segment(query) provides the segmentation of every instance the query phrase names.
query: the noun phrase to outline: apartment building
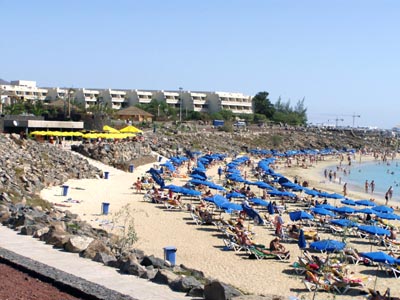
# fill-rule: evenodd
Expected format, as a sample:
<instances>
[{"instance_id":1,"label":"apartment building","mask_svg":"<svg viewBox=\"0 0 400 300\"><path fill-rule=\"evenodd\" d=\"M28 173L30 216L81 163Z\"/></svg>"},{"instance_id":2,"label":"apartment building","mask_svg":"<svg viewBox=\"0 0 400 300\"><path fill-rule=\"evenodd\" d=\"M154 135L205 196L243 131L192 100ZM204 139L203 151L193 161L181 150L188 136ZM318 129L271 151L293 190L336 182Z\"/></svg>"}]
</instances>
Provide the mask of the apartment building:
<instances>
[{"instance_id":1,"label":"apartment building","mask_svg":"<svg viewBox=\"0 0 400 300\"><path fill-rule=\"evenodd\" d=\"M127 93L124 91L107 89L105 90L101 90L99 94L99 102L107 105L107 106L117 110L128 107L129 104L127 99L126 96Z\"/></svg>"},{"instance_id":2,"label":"apartment building","mask_svg":"<svg viewBox=\"0 0 400 300\"><path fill-rule=\"evenodd\" d=\"M168 105L184 112L195 111L205 113L213 113L222 110L230 110L236 114L253 114L252 97L241 93L225 92L190 91L140 90L136 89L132 90L97 89L75 88L38 88L35 81L17 80L7 84L0 85L0 90L1 102L5 104L11 103L11 99L28 100L39 100L54 101L68 97L72 100L85 104L86 108L100 104L105 105L116 110L122 109L139 104L148 104L154 99L158 101L163 101Z\"/></svg>"},{"instance_id":3,"label":"apartment building","mask_svg":"<svg viewBox=\"0 0 400 300\"><path fill-rule=\"evenodd\" d=\"M10 81L10 84L6 84L0 85L0 93L2 101L6 104L10 104L13 100L32 101L43 101L46 99L48 91L47 89L37 87L35 81L20 80Z\"/></svg>"},{"instance_id":4,"label":"apartment building","mask_svg":"<svg viewBox=\"0 0 400 300\"><path fill-rule=\"evenodd\" d=\"M100 104L99 103L99 98L100 92L99 90L80 88L76 89L74 89L74 97L73 97L76 102L84 104L86 108Z\"/></svg>"},{"instance_id":5,"label":"apartment building","mask_svg":"<svg viewBox=\"0 0 400 300\"><path fill-rule=\"evenodd\" d=\"M207 93L205 92L198 92L184 91L181 93L183 109L191 111L191 110L204 113L208 112L208 104Z\"/></svg>"},{"instance_id":6,"label":"apartment building","mask_svg":"<svg viewBox=\"0 0 400 300\"><path fill-rule=\"evenodd\" d=\"M248 96L241 93L221 92L216 92L212 93L207 93L208 105L208 111L211 113L217 112L221 110L229 110L236 114L249 114L253 113L252 98L251 96Z\"/></svg>"},{"instance_id":7,"label":"apartment building","mask_svg":"<svg viewBox=\"0 0 400 300\"><path fill-rule=\"evenodd\" d=\"M64 88L60 88L56 87L58 88L48 88L48 92L47 95L46 100L51 101L55 101L60 99L64 99L67 97L68 93L68 89Z\"/></svg>"},{"instance_id":8,"label":"apartment building","mask_svg":"<svg viewBox=\"0 0 400 300\"><path fill-rule=\"evenodd\" d=\"M137 104L149 104L153 98L153 95L154 91L140 90L134 89L136 90L127 90L126 92L126 96L129 106L131 106Z\"/></svg>"}]
</instances>

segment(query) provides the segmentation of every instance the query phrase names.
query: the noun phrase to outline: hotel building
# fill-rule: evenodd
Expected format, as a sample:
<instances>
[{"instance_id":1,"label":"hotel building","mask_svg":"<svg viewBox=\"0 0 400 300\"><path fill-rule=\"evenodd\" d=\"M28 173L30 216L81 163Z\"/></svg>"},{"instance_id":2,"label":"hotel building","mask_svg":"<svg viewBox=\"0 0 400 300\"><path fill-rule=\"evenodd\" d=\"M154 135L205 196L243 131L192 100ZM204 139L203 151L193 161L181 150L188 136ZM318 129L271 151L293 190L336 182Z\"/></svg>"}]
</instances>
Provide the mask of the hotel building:
<instances>
[{"instance_id":1,"label":"hotel building","mask_svg":"<svg viewBox=\"0 0 400 300\"><path fill-rule=\"evenodd\" d=\"M116 110L123 109L136 104L148 104L154 99L158 101L162 101L178 110L186 111L195 111L205 113L214 113L223 110L229 110L236 114L253 114L252 97L240 93L226 92L188 91L180 90L176 91L138 90L139 89L129 90L97 89L75 88L38 88L35 81L17 80L10 83L0 85L0 90L1 102L5 104L10 104L12 99L23 100L45 100L49 102L70 97L71 100L84 104L86 108L97 105L105 105Z\"/></svg>"}]
</instances>

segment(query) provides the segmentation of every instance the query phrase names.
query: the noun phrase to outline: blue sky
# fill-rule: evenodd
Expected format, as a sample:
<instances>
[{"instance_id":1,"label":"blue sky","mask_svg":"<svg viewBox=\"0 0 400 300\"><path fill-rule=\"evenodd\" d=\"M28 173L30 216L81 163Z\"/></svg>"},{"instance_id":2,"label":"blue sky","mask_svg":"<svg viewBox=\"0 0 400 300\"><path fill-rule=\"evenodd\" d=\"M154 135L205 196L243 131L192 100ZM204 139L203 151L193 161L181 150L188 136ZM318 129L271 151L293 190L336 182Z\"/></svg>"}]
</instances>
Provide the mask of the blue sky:
<instances>
[{"instance_id":1,"label":"blue sky","mask_svg":"<svg viewBox=\"0 0 400 300\"><path fill-rule=\"evenodd\" d=\"M10 1L0 0L2 34L0 40L0 78L7 80L23 79L36 80L39 86L65 86L103 88L175 89L217 91L235 91L253 95L260 91L268 91L273 104L279 96L285 101L290 100L293 105L304 97L310 123L335 123L339 118L338 125L352 125L354 114L362 116L355 119L355 125L390 128L400 123L399 93L400 65L400 1L314 0L286 0L230 1L214 0L190 1L165 0L133 1L72 0L64 1Z\"/></svg>"}]
</instances>

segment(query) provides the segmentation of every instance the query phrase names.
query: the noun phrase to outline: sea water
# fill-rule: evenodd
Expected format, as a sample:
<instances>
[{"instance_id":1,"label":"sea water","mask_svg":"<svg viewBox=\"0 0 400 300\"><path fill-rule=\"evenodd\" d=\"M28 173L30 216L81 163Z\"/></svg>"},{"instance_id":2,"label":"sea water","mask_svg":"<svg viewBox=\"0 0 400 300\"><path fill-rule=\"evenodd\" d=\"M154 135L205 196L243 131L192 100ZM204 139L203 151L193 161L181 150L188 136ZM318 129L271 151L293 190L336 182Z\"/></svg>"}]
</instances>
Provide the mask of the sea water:
<instances>
[{"instance_id":1,"label":"sea water","mask_svg":"<svg viewBox=\"0 0 400 300\"><path fill-rule=\"evenodd\" d=\"M332 166L326 169L338 172L337 173L337 183L340 176L342 185L347 182L349 193L353 190L358 191L365 191L365 181L368 180L369 185L373 179L375 183L375 188L374 193L370 198L379 198L380 200L384 200L384 196L391 185L393 189L393 197L391 201L400 201L400 160L390 160L386 162L375 160L377 161L363 162L358 162L352 161L351 167L343 163L341 170L337 171L337 166ZM370 186L368 192L371 194ZM344 170L346 170L346 175L344 171Z\"/></svg>"}]
</instances>

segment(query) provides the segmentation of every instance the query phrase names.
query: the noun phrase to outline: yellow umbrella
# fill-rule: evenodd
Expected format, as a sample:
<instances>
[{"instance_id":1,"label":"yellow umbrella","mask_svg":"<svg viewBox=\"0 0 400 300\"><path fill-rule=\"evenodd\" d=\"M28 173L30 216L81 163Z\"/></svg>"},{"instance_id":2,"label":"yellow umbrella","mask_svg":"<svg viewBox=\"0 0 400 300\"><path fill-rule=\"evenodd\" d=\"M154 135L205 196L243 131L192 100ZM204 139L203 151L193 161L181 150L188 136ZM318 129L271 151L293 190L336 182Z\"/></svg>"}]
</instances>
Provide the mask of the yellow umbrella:
<instances>
[{"instance_id":1,"label":"yellow umbrella","mask_svg":"<svg viewBox=\"0 0 400 300\"><path fill-rule=\"evenodd\" d=\"M119 132L118 130L107 125L104 125L103 127L103 131L109 132L112 133L119 133Z\"/></svg>"},{"instance_id":2,"label":"yellow umbrella","mask_svg":"<svg viewBox=\"0 0 400 300\"><path fill-rule=\"evenodd\" d=\"M97 138L100 136L96 133L87 133L89 134L85 134L84 133L83 138L87 138L91 139L93 138Z\"/></svg>"},{"instance_id":3,"label":"yellow umbrella","mask_svg":"<svg viewBox=\"0 0 400 300\"><path fill-rule=\"evenodd\" d=\"M120 130L120 132L127 133L142 133L143 131L131 125L128 126Z\"/></svg>"},{"instance_id":4,"label":"yellow umbrella","mask_svg":"<svg viewBox=\"0 0 400 300\"><path fill-rule=\"evenodd\" d=\"M33 135L47 135L47 132L45 131L34 131L29 134Z\"/></svg>"}]
</instances>

